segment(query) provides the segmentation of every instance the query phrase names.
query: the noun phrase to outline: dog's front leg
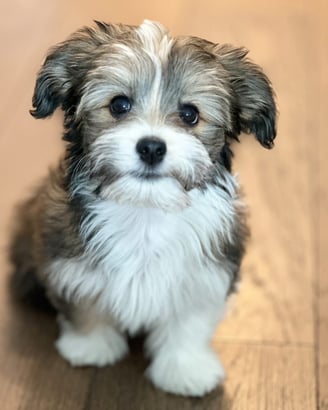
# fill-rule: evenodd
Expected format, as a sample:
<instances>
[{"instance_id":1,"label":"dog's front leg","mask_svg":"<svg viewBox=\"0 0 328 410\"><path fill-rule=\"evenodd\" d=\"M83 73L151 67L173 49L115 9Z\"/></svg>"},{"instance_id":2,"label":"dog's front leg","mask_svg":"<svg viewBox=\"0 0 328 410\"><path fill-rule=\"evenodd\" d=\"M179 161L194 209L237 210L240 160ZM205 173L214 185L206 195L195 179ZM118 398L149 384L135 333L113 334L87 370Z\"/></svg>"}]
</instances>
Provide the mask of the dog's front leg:
<instances>
[{"instance_id":1,"label":"dog's front leg","mask_svg":"<svg viewBox=\"0 0 328 410\"><path fill-rule=\"evenodd\" d=\"M190 396L201 396L212 390L215 386L222 382L224 378L224 370L217 356L210 346L210 340L217 324L220 314L220 309L216 306L203 307L198 311L192 308L182 317L173 316L170 320L163 322L153 329L148 338L146 346L148 351L152 357L152 362L150 366L147 370L147 375L156 386L168 392Z\"/></svg>"},{"instance_id":2,"label":"dog's front leg","mask_svg":"<svg viewBox=\"0 0 328 410\"><path fill-rule=\"evenodd\" d=\"M128 353L128 345L125 336L118 331L110 317L99 313L93 308L85 309L87 308L79 306L70 307L69 314L58 314L58 321L60 328L60 335L56 342L56 347L61 356L74 366L101 366L110 365L122 358Z\"/></svg>"}]
</instances>

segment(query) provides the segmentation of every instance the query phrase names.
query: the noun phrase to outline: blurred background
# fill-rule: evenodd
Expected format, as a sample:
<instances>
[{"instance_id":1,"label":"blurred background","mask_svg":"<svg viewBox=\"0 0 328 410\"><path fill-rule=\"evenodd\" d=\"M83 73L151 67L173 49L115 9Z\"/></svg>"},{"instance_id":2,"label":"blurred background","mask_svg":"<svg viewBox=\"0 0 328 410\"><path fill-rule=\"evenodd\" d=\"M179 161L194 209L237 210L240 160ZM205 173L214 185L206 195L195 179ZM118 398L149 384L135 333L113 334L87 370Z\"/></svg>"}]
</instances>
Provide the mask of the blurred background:
<instances>
[{"instance_id":1,"label":"blurred background","mask_svg":"<svg viewBox=\"0 0 328 410\"><path fill-rule=\"evenodd\" d=\"M0 267L0 399L2 409L248 409L328 409L328 342L327 215L327 143L326 106L328 61L327 34L328 3L324 0L263 2L259 0L220 1L216 0L168 0L161 2L142 0L133 2L70 0L3 0L0 4L1 21L0 108ZM276 147L271 151L264 150L251 136L243 136L240 143L234 146L235 155L234 170L239 175L249 205L252 236L243 266L243 279L240 291L233 299L225 321L216 333L213 343L227 369L228 376L224 390L219 389L202 400L177 398L155 391L142 376L145 363L138 342L131 357L113 368L80 370L72 369L58 357L53 347L56 331L54 318L16 305L9 300L6 284L10 269L6 260L6 249L14 205L26 196L51 164L55 164L65 147L60 139L62 114L58 111L51 119L35 121L29 114L36 74L49 47L65 39L71 32L84 25L92 25L94 20L139 24L146 18L159 21L168 27L173 35L194 35L216 42L244 46L250 50L249 57L261 66L273 83L280 112Z\"/></svg>"}]
</instances>

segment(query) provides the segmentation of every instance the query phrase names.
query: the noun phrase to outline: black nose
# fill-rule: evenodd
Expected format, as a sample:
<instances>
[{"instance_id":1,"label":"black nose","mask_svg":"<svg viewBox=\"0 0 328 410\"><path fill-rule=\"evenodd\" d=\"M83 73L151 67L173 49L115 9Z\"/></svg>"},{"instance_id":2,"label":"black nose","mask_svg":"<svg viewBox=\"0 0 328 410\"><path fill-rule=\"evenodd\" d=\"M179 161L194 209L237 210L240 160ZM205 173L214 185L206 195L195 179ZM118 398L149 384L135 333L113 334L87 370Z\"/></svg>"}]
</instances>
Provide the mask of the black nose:
<instances>
[{"instance_id":1,"label":"black nose","mask_svg":"<svg viewBox=\"0 0 328 410\"><path fill-rule=\"evenodd\" d=\"M149 137L139 140L136 146L136 150L138 153L141 160L147 164L152 166L157 164L161 162L165 156L166 150L166 143L161 140L156 138Z\"/></svg>"}]
</instances>

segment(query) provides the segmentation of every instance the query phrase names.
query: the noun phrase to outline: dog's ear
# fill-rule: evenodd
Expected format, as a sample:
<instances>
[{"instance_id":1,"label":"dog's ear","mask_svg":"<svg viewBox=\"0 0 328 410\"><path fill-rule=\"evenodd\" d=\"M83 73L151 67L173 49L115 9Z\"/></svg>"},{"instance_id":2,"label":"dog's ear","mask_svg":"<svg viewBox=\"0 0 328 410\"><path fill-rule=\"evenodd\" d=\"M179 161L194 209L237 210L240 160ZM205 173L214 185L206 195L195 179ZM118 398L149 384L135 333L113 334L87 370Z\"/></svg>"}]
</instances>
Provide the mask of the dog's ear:
<instances>
[{"instance_id":1,"label":"dog's ear","mask_svg":"<svg viewBox=\"0 0 328 410\"><path fill-rule=\"evenodd\" d=\"M60 106L65 112L73 108L78 102L78 94L77 89L82 83L84 77L92 62L93 51L110 37L110 26L104 23L97 22L97 28L84 28L75 33L66 41L56 46L50 50L38 74L32 101L33 109L29 112L36 118L44 118L52 114Z\"/></svg>"},{"instance_id":2,"label":"dog's ear","mask_svg":"<svg viewBox=\"0 0 328 410\"><path fill-rule=\"evenodd\" d=\"M266 148L272 148L276 134L276 107L274 99L274 94L270 82L259 66L256 65L246 58L247 50L243 48L235 48L229 45L216 45L215 52L220 62L227 71L230 79L231 88L233 93L234 125L231 136L237 138L241 132L250 133L254 134L258 141Z\"/></svg>"}]
</instances>

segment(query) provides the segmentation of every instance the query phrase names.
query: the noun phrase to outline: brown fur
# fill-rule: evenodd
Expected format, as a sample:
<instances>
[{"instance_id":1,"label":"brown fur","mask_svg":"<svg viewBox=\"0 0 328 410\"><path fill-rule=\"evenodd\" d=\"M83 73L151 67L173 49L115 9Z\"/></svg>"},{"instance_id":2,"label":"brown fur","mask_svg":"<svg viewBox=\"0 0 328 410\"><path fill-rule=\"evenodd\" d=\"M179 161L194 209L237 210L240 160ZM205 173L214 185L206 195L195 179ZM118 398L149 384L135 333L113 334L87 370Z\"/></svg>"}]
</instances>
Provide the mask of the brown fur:
<instances>
[{"instance_id":1,"label":"brown fur","mask_svg":"<svg viewBox=\"0 0 328 410\"><path fill-rule=\"evenodd\" d=\"M68 257L76 256L82 252L82 244L77 231L76 214L69 203L67 190L65 189L64 166L62 161L60 165L56 170L52 170L39 186L31 198L19 206L17 210L13 235L10 257L12 263L15 267L16 280L23 285L25 280L29 278L35 277L43 281L46 277L45 272L47 263L57 256ZM25 282L24 287L30 287L29 282Z\"/></svg>"}]
</instances>

